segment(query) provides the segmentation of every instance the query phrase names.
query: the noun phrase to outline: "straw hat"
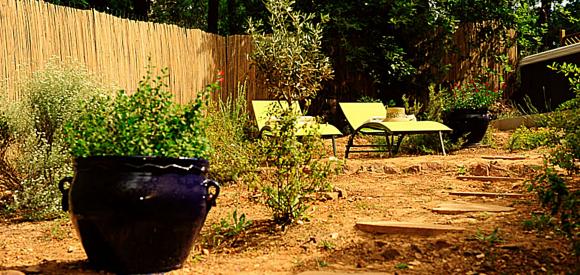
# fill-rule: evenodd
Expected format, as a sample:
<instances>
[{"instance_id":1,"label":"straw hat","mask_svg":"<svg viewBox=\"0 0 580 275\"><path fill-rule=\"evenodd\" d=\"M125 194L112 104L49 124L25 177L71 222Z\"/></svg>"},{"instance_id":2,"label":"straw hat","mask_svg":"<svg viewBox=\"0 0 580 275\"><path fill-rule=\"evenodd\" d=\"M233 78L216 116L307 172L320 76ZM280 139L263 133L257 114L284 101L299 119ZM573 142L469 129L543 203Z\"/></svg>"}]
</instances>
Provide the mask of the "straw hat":
<instances>
[{"instance_id":1,"label":"straw hat","mask_svg":"<svg viewBox=\"0 0 580 275\"><path fill-rule=\"evenodd\" d=\"M414 115L406 115L405 110L405 108L401 107L387 107L385 119L382 121L389 122L398 122L411 121L415 121L416 119Z\"/></svg>"}]
</instances>

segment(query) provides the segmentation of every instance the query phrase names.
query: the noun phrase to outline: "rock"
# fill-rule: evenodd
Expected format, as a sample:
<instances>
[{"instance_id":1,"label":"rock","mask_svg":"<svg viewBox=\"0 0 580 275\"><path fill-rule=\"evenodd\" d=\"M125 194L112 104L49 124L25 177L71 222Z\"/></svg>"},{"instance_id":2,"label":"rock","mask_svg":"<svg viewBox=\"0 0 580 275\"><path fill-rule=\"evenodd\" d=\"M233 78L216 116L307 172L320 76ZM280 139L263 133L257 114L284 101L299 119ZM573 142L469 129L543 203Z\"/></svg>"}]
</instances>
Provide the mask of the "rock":
<instances>
[{"instance_id":1,"label":"rock","mask_svg":"<svg viewBox=\"0 0 580 275\"><path fill-rule=\"evenodd\" d=\"M40 267L36 266L30 266L23 269L23 271L27 274L34 274L41 273L41 271Z\"/></svg>"},{"instance_id":2,"label":"rock","mask_svg":"<svg viewBox=\"0 0 580 275\"><path fill-rule=\"evenodd\" d=\"M334 232L330 234L330 238L333 239L337 239L339 235L337 232Z\"/></svg>"},{"instance_id":3,"label":"rock","mask_svg":"<svg viewBox=\"0 0 580 275\"><path fill-rule=\"evenodd\" d=\"M405 173L412 174L417 174L421 172L422 170L422 169L421 165L413 165L408 167L407 167L403 169L404 174Z\"/></svg>"},{"instance_id":4,"label":"rock","mask_svg":"<svg viewBox=\"0 0 580 275\"><path fill-rule=\"evenodd\" d=\"M475 256L477 257L475 258L480 259L485 258L485 254L482 253Z\"/></svg>"},{"instance_id":5,"label":"rock","mask_svg":"<svg viewBox=\"0 0 580 275\"><path fill-rule=\"evenodd\" d=\"M347 198L347 192L344 190L340 188L336 187L335 186L333 191L337 193L339 198L343 198L343 199Z\"/></svg>"},{"instance_id":6,"label":"rock","mask_svg":"<svg viewBox=\"0 0 580 275\"><path fill-rule=\"evenodd\" d=\"M4 271L0 271L0 275L24 275L26 274L22 272L17 270L2 270Z\"/></svg>"},{"instance_id":7,"label":"rock","mask_svg":"<svg viewBox=\"0 0 580 275\"><path fill-rule=\"evenodd\" d=\"M67 250L68 253L71 253L75 251L76 249L77 248L73 246L69 246Z\"/></svg>"},{"instance_id":8,"label":"rock","mask_svg":"<svg viewBox=\"0 0 580 275\"><path fill-rule=\"evenodd\" d=\"M421 263L420 261L416 260L409 262L409 265L416 266L420 265Z\"/></svg>"},{"instance_id":9,"label":"rock","mask_svg":"<svg viewBox=\"0 0 580 275\"><path fill-rule=\"evenodd\" d=\"M430 171L441 171L446 170L446 168L443 163L437 162L426 162L421 164L422 168L423 168Z\"/></svg>"},{"instance_id":10,"label":"rock","mask_svg":"<svg viewBox=\"0 0 580 275\"><path fill-rule=\"evenodd\" d=\"M339 193L337 192L324 192L319 194L319 200L323 201L334 200L338 200L339 198Z\"/></svg>"},{"instance_id":11,"label":"rock","mask_svg":"<svg viewBox=\"0 0 580 275\"><path fill-rule=\"evenodd\" d=\"M207 256L208 255L210 254L210 251L207 249L202 249L202 254Z\"/></svg>"},{"instance_id":12,"label":"rock","mask_svg":"<svg viewBox=\"0 0 580 275\"><path fill-rule=\"evenodd\" d=\"M489 176L489 166L484 164L479 163L470 168L471 169L470 174L476 176Z\"/></svg>"},{"instance_id":13,"label":"rock","mask_svg":"<svg viewBox=\"0 0 580 275\"><path fill-rule=\"evenodd\" d=\"M392 260L402 255L400 253L398 250L391 248L386 248L381 254L386 261Z\"/></svg>"},{"instance_id":14,"label":"rock","mask_svg":"<svg viewBox=\"0 0 580 275\"><path fill-rule=\"evenodd\" d=\"M448 241L442 240L437 240L434 245L436 249L440 249L447 248L451 246L452 245L447 242Z\"/></svg>"},{"instance_id":15,"label":"rock","mask_svg":"<svg viewBox=\"0 0 580 275\"><path fill-rule=\"evenodd\" d=\"M383 167L383 172L386 174L400 174L400 170L394 166L387 165Z\"/></svg>"}]
</instances>

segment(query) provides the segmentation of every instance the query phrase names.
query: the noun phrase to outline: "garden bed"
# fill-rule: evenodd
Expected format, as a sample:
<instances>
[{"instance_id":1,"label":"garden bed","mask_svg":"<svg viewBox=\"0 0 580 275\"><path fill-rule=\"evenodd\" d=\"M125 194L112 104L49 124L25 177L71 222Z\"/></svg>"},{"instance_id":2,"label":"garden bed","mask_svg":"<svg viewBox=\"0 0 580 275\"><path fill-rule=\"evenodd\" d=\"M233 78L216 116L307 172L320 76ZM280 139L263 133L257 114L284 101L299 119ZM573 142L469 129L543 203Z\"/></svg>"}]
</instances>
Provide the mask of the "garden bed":
<instances>
[{"instance_id":1,"label":"garden bed","mask_svg":"<svg viewBox=\"0 0 580 275\"><path fill-rule=\"evenodd\" d=\"M535 194L527 193L524 181L497 181L463 180L456 178L461 175L507 177L528 177L536 165L542 165L541 152L510 154L504 150L488 148L469 148L446 155L408 156L402 155L395 158L377 158L371 155L355 155L346 162L343 173L332 179L337 195L320 196L309 212L310 219L283 232L270 224L270 215L266 206L255 201L260 198L245 185L224 186L217 206L210 213L202 234L184 267L169 274L237 274L241 272L264 274L274 273L291 274L309 271L346 272L410 272L428 274L456 273L460 274L491 273L574 272L577 262L564 236L550 230L540 232L523 230L522 222L530 218L530 213L540 210ZM57 274L98 274L87 266L85 254L68 219L41 222L0 221L0 270L17 270L28 273ZM454 226L464 228L463 232L440 234L428 237L411 234L383 235L362 232L354 227L358 221L387 221ZM221 219L231 219L231 213L236 209L253 221L252 225L236 239L215 247L202 246L213 231L211 224L218 224ZM486 212L472 212L461 214L437 214L431 210L443 202L467 202L512 207L515 211L494 213ZM524 193L523 197L456 196L449 192ZM518 156L513 159L483 157L498 156ZM344 148L345 138L340 138L338 148Z\"/></svg>"}]
</instances>

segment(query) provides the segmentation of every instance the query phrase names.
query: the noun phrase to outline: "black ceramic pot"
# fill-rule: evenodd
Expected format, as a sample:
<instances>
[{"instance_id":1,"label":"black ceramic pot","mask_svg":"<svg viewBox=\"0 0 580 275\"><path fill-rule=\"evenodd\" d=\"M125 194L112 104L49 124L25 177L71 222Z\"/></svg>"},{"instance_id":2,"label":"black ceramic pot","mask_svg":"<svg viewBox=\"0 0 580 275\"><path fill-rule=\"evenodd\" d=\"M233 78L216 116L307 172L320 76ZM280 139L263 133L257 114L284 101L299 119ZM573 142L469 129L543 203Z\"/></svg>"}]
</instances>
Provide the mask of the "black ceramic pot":
<instances>
[{"instance_id":1,"label":"black ceramic pot","mask_svg":"<svg viewBox=\"0 0 580 275\"><path fill-rule=\"evenodd\" d=\"M491 119L487 109L478 109L474 110L468 109L470 110L454 110L445 114L444 119L444 123L452 129L451 139L455 141L461 138L465 138L465 145L473 145L479 143L484 137Z\"/></svg>"},{"instance_id":2,"label":"black ceramic pot","mask_svg":"<svg viewBox=\"0 0 580 275\"><path fill-rule=\"evenodd\" d=\"M63 208L70 211L70 216L80 238L91 265L98 269L102 269L119 273L150 273L161 272L179 268L187 257L212 205L214 205L220 189L217 182L204 178L208 168L208 161L200 159L186 159L151 157L111 157L76 158L75 162L75 175L60 182L59 187L63 195ZM65 182L71 182L70 189L65 189Z\"/></svg>"}]
</instances>

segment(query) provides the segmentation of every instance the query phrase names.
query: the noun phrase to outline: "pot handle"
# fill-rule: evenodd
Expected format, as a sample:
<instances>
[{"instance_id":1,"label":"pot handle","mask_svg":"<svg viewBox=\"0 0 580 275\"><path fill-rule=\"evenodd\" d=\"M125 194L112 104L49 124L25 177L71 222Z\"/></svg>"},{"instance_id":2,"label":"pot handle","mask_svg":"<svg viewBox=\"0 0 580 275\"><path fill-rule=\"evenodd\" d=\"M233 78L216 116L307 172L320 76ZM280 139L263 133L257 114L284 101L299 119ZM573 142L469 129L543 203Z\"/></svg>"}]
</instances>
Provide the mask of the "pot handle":
<instances>
[{"instance_id":1,"label":"pot handle","mask_svg":"<svg viewBox=\"0 0 580 275\"><path fill-rule=\"evenodd\" d=\"M72 183L73 177L65 177L58 183L58 187L59 189L62 194L61 205L62 203L62 210L64 211L68 211L69 207L69 203L68 200L69 196L69 192L70 188L65 188L65 183L73 184Z\"/></svg>"},{"instance_id":2,"label":"pot handle","mask_svg":"<svg viewBox=\"0 0 580 275\"><path fill-rule=\"evenodd\" d=\"M208 195L208 199L209 205L210 207L215 206L216 206L216 200L219 195L220 191L220 187L219 183L215 181L210 179L206 179L203 183L203 184L207 189ZM215 189L213 193L210 192L210 188L213 187L213 189Z\"/></svg>"}]
</instances>

